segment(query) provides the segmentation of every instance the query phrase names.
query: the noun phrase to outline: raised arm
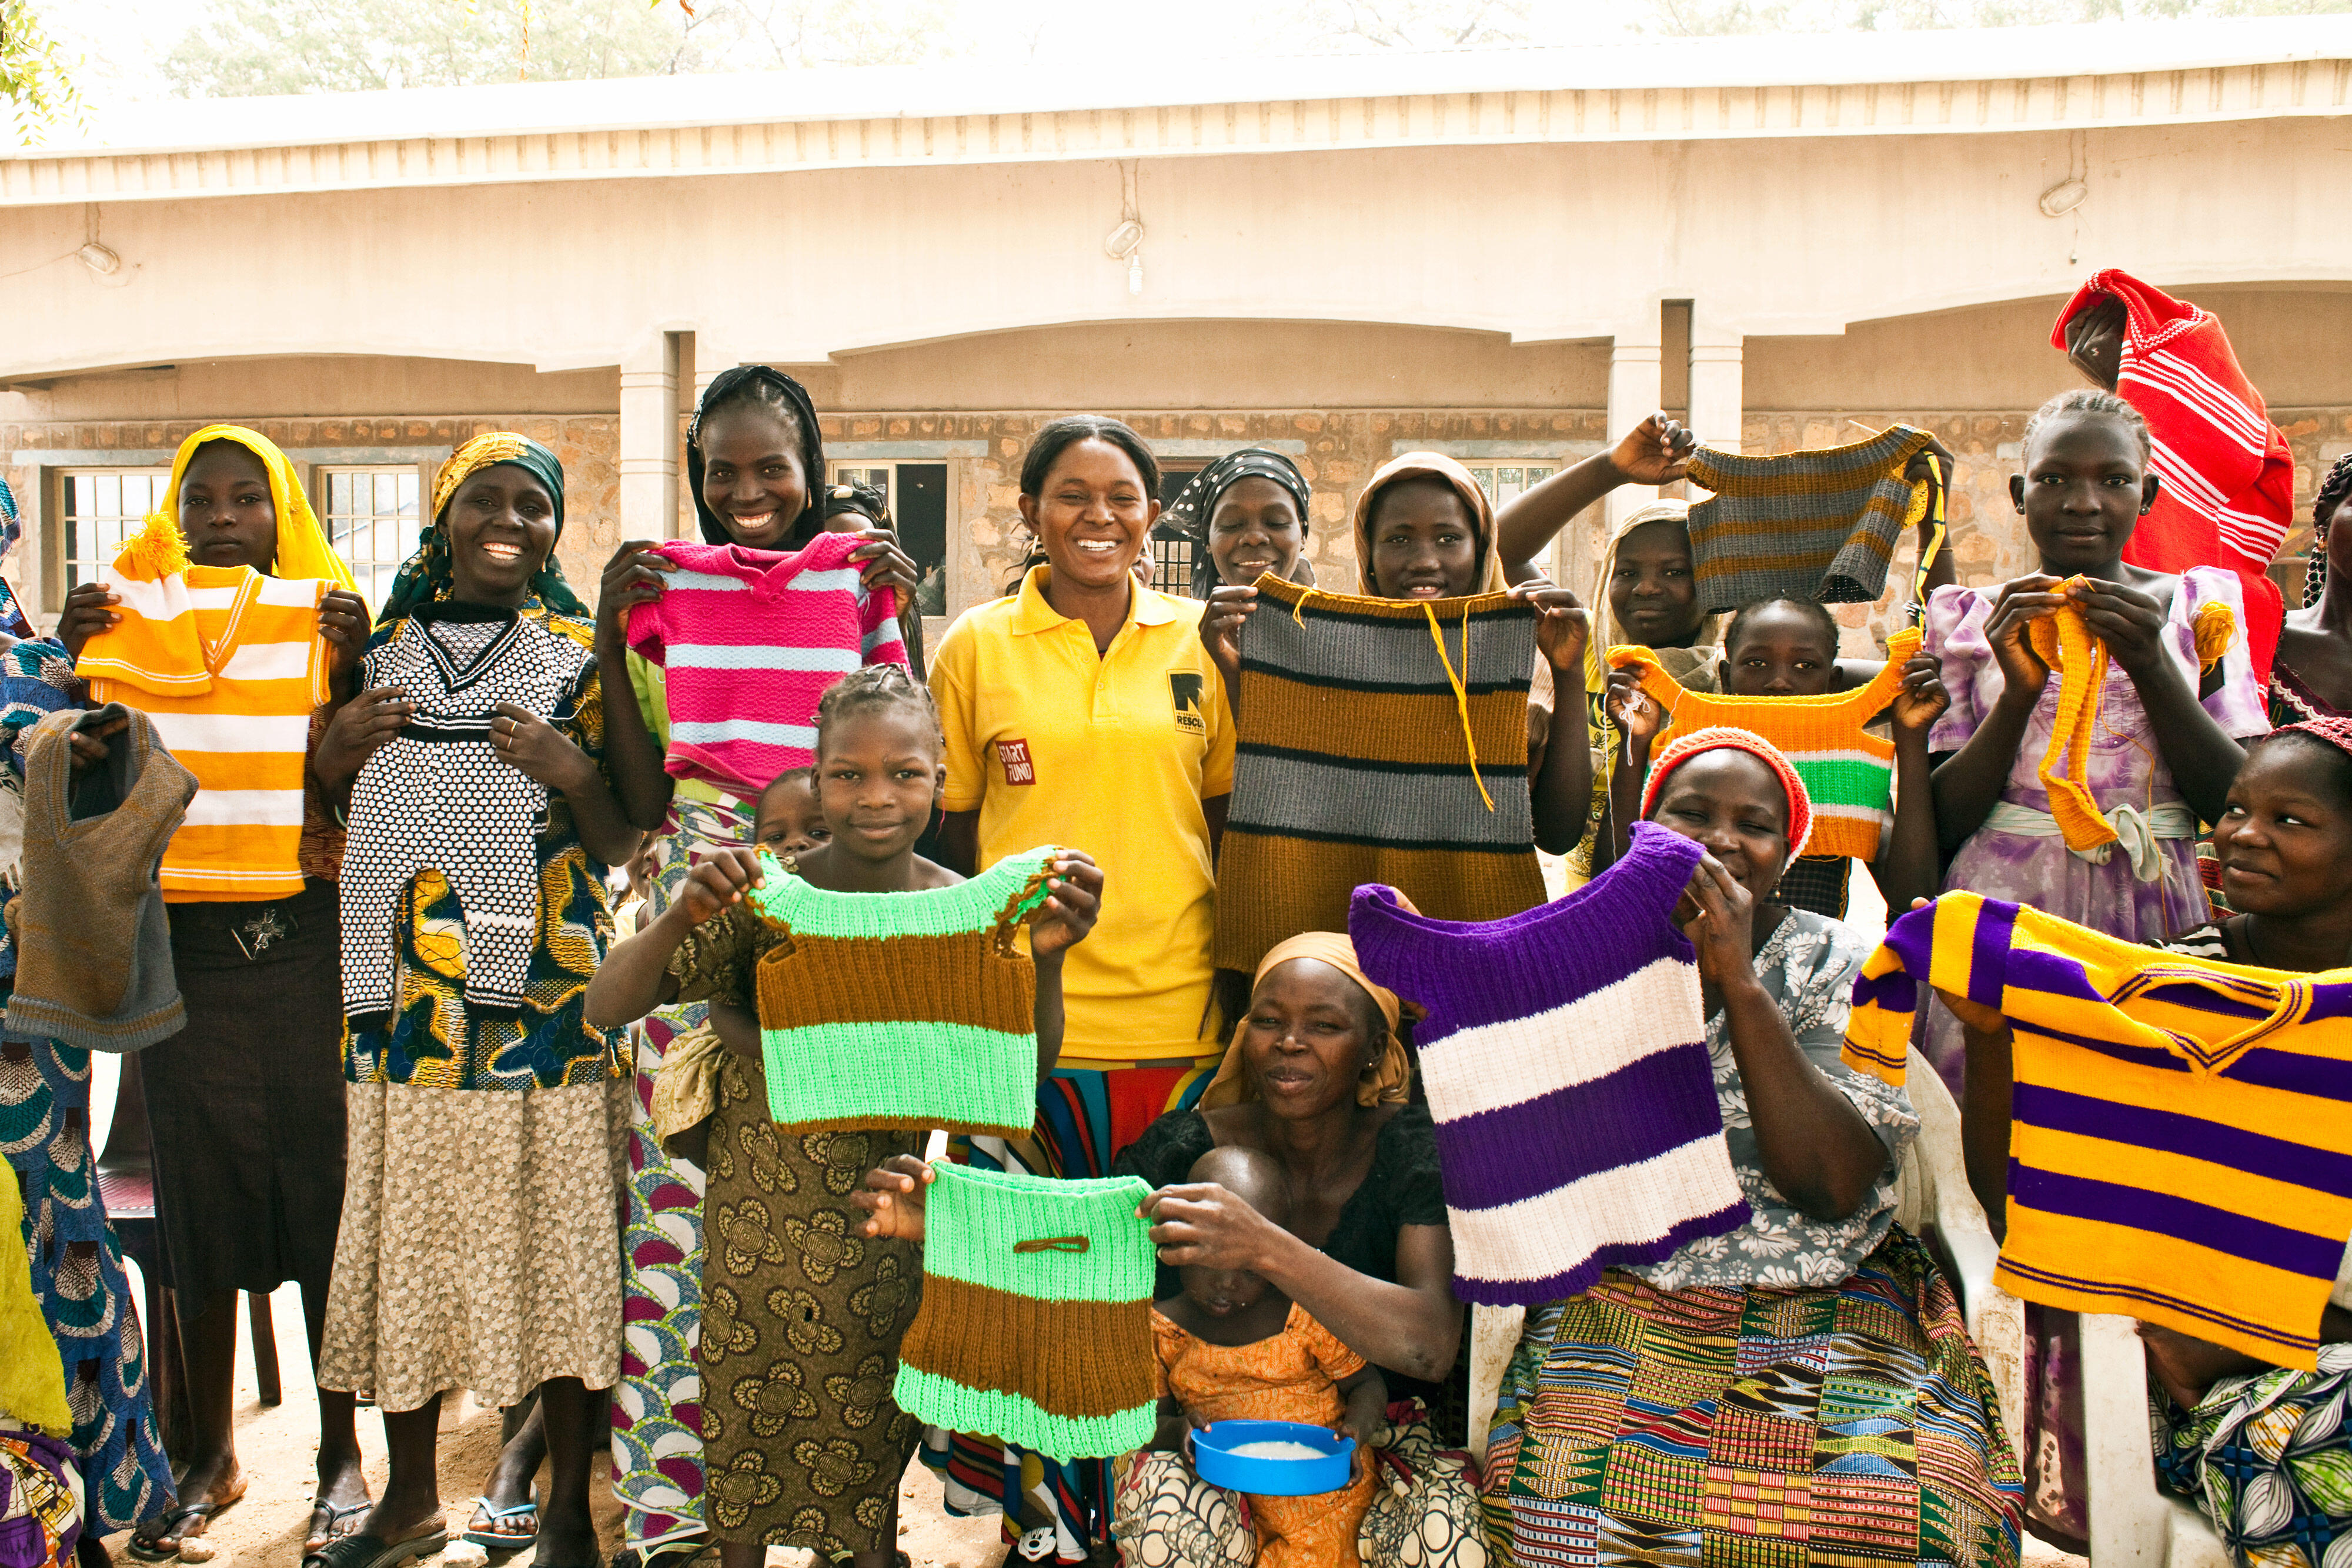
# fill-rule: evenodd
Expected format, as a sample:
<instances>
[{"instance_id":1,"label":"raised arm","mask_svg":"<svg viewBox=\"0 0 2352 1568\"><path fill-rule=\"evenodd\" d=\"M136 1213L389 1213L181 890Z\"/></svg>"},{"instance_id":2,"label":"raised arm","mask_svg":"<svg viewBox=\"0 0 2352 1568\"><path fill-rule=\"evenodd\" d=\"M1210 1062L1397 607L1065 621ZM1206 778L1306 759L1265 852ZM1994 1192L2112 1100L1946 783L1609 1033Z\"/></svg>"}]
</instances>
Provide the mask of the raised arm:
<instances>
[{"instance_id":1,"label":"raised arm","mask_svg":"<svg viewBox=\"0 0 2352 1568\"><path fill-rule=\"evenodd\" d=\"M1534 559L1580 512L1623 484L1662 485L1683 478L1696 445L1696 435L1662 412L1654 413L1624 435L1612 449L1573 465L1504 504L1496 517L1496 549L1507 580L1515 584L1538 577Z\"/></svg>"},{"instance_id":2,"label":"raised arm","mask_svg":"<svg viewBox=\"0 0 2352 1568\"><path fill-rule=\"evenodd\" d=\"M1779 1003L1764 987L1753 967L1753 901L1749 893L1710 854L1693 874L1686 895L1699 910L1686 930L1697 952L1702 978L1720 998L1765 1176L1793 1206L1815 1219L1832 1221L1851 1216L1864 1201L1888 1161L1887 1150L1861 1113L1802 1051Z\"/></svg>"},{"instance_id":3,"label":"raised arm","mask_svg":"<svg viewBox=\"0 0 2352 1568\"><path fill-rule=\"evenodd\" d=\"M614 944L593 977L583 998L583 1018L591 1028L609 1029L633 1022L677 997L680 988L669 972L670 960L706 921L741 904L745 892L760 885L761 878L755 852L739 846L714 849L695 868L663 914L635 935Z\"/></svg>"},{"instance_id":4,"label":"raised arm","mask_svg":"<svg viewBox=\"0 0 2352 1568\"><path fill-rule=\"evenodd\" d=\"M1581 839L1590 818L1591 789L1591 743L1581 695L1583 658L1590 634L1590 620L1580 601L1570 591L1538 582L1514 588L1511 592L1538 610L1538 650L1552 669L1555 706L1541 756L1529 783L1536 841L1547 852L1564 854Z\"/></svg>"},{"instance_id":5,"label":"raised arm","mask_svg":"<svg viewBox=\"0 0 2352 1568\"><path fill-rule=\"evenodd\" d=\"M1894 821L1871 870L1890 910L1908 909L1915 899L1933 898L1939 888L1940 870L1928 735L1950 702L1941 682L1939 660L1921 652L1907 661L1893 711L1895 754Z\"/></svg>"}]
</instances>

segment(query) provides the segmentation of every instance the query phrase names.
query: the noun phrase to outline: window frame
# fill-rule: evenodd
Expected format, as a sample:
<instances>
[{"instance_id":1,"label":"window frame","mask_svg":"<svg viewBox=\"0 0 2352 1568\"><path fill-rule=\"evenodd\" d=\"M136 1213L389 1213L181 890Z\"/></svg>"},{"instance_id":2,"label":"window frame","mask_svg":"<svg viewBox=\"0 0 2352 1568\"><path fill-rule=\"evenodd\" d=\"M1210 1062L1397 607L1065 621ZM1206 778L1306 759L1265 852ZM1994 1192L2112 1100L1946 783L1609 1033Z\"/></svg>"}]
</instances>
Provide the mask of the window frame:
<instances>
[{"instance_id":1,"label":"window frame","mask_svg":"<svg viewBox=\"0 0 2352 1568\"><path fill-rule=\"evenodd\" d=\"M381 463L352 462L309 463L303 475L308 498L331 549L335 549L356 580L362 568L335 543L335 524L329 508L331 478L338 474L366 474L381 476L414 476L417 490L417 525L419 531L430 524L431 488L436 465L392 461ZM396 569L408 558L404 552L399 559L388 562L372 559L368 567ZM382 604L362 587L360 592L373 612L380 609Z\"/></svg>"},{"instance_id":2,"label":"window frame","mask_svg":"<svg viewBox=\"0 0 2352 1568\"><path fill-rule=\"evenodd\" d=\"M80 464L50 467L45 477L45 504L41 545L41 610L50 617L61 612L66 595L72 590L68 577L72 564L70 531L74 520L68 508L68 486L77 478L145 476L151 478L159 488L169 484L170 465L137 464ZM126 522L142 521L147 513L140 513L137 519L124 518ZM135 526L125 529L125 538L138 530ZM98 564L110 564L110 555Z\"/></svg>"}]
</instances>

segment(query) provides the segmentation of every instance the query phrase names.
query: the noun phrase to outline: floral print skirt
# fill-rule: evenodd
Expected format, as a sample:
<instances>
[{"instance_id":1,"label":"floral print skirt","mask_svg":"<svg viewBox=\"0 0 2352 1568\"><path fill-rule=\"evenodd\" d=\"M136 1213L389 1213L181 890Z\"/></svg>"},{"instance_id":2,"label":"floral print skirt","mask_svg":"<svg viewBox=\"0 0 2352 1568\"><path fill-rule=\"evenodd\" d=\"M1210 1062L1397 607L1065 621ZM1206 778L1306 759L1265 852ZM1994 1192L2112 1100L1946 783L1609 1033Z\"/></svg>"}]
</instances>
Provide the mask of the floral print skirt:
<instances>
[{"instance_id":1,"label":"floral print skirt","mask_svg":"<svg viewBox=\"0 0 2352 1568\"><path fill-rule=\"evenodd\" d=\"M919 1154L925 1134L890 1131L784 1132L769 1120L765 1078L759 1063L730 1053L723 1061L708 1150L700 1343L705 1527L721 1543L808 1547L828 1555L895 1548L891 1500L921 1431L892 1397L900 1341L920 1301L920 1250L910 1243L862 1239L854 1233L863 1216L849 1202L868 1170L894 1154Z\"/></svg>"}]
</instances>

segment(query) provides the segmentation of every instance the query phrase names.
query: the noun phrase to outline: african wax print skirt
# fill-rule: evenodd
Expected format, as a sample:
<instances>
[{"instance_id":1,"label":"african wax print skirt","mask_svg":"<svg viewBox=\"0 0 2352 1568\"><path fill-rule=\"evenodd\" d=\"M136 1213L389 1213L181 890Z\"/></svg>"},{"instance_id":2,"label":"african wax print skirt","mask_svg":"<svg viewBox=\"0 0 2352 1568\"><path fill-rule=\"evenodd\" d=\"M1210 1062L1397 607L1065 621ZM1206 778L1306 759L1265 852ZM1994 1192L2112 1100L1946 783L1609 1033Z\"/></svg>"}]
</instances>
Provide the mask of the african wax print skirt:
<instances>
[{"instance_id":1,"label":"african wax print skirt","mask_svg":"<svg viewBox=\"0 0 2352 1568\"><path fill-rule=\"evenodd\" d=\"M156 1197L171 1283L183 1301L199 1301L239 1290L263 1295L291 1280L321 1291L327 1287L343 1199L345 1111L337 890L333 883L313 881L298 896L271 902L188 903L170 906L173 964L187 1008L187 1028L140 1053L153 1149Z\"/></svg>"},{"instance_id":2,"label":"african wax print skirt","mask_svg":"<svg viewBox=\"0 0 2352 1568\"><path fill-rule=\"evenodd\" d=\"M89 1052L38 1039L0 1042L0 1150L22 1186L33 1291L59 1345L73 1426L68 1443L79 1461L85 1493L84 1529L100 1538L131 1527L171 1505L175 1497L170 1461L162 1448L151 1400L139 1315L100 1193L88 1129L91 1067Z\"/></svg>"},{"instance_id":3,"label":"african wax print skirt","mask_svg":"<svg viewBox=\"0 0 2352 1568\"><path fill-rule=\"evenodd\" d=\"M2196 1504L2241 1564L2258 1563L2284 1568L2315 1568L2341 1562L2352 1539L2352 1429L2347 1426L2347 1401L2352 1401L2352 1344L2322 1344L2315 1373L2280 1369L2217 1380L2192 1411L2184 1411L2151 1379L2150 1393L2158 1484Z\"/></svg>"},{"instance_id":4,"label":"african wax print skirt","mask_svg":"<svg viewBox=\"0 0 2352 1568\"><path fill-rule=\"evenodd\" d=\"M1079 1062L1066 1057L1038 1088L1038 1118L1030 1139L957 1136L950 1145L953 1157L976 1168L1078 1179L1109 1176L1113 1159L1166 1111L1192 1108L1207 1090L1223 1053L1223 1046L1186 1065L1163 1067ZM1074 1563L1087 1559L1089 1545L1109 1539L1112 1477L1108 1459L1054 1459L987 1437L927 1427L923 1433L923 1462L940 1474L945 1509L959 1516L1002 1513L1005 1541L1017 1544L1023 1561Z\"/></svg>"},{"instance_id":5,"label":"african wax print skirt","mask_svg":"<svg viewBox=\"0 0 2352 1568\"><path fill-rule=\"evenodd\" d=\"M688 1160L664 1151L652 1125L654 1081L672 1040L705 1021L708 1007L696 1003L658 1009L630 1030L635 1088L628 1141L629 1210L625 1237L625 1325L620 1381L613 1390L614 1490L625 1509L625 1545L640 1551L702 1531L701 1381L696 1357L701 1305L703 1171ZM677 798L648 850L653 864L640 925L660 915L685 883L702 847L747 842L754 815L738 807Z\"/></svg>"},{"instance_id":6,"label":"african wax print skirt","mask_svg":"<svg viewBox=\"0 0 2352 1568\"><path fill-rule=\"evenodd\" d=\"M920 1302L920 1248L854 1234L864 1217L850 1202L869 1170L895 1154L919 1154L927 1134L905 1131L780 1132L769 1117L766 1081L761 1063L729 1052L719 1069L719 1104L709 1133L700 1362L708 1391L702 1402L706 1526L721 1542L811 1547L823 1556L896 1548L890 1504L920 1435L919 1425L893 1398L899 1343Z\"/></svg>"},{"instance_id":7,"label":"african wax print skirt","mask_svg":"<svg viewBox=\"0 0 2352 1568\"><path fill-rule=\"evenodd\" d=\"M0 1568L71 1568L82 1531L82 1499L75 1455L68 1443L11 1422L0 1421Z\"/></svg>"},{"instance_id":8,"label":"african wax print skirt","mask_svg":"<svg viewBox=\"0 0 2352 1568\"><path fill-rule=\"evenodd\" d=\"M555 1089L475 1091L361 1082L348 1085L348 1180L318 1372L319 1386L368 1396L387 1412L412 1411L446 1389L470 1388L487 1405L516 1406L549 1377L579 1377L589 1389L609 1388L618 1375L621 1322L621 1248L616 1212L630 1096L624 1081Z\"/></svg>"},{"instance_id":9,"label":"african wax print skirt","mask_svg":"<svg viewBox=\"0 0 2352 1568\"><path fill-rule=\"evenodd\" d=\"M1844 1282L1832 1290L1696 1287L1664 1293L1613 1268L1584 1295L1532 1312L1498 1398L1485 1482L1489 1545L1500 1563L1664 1562L1768 1565L1872 1560L2012 1568L2020 1557L2021 1481L1989 1376L1968 1340L1956 1296L1916 1240L1896 1228Z\"/></svg>"}]
</instances>

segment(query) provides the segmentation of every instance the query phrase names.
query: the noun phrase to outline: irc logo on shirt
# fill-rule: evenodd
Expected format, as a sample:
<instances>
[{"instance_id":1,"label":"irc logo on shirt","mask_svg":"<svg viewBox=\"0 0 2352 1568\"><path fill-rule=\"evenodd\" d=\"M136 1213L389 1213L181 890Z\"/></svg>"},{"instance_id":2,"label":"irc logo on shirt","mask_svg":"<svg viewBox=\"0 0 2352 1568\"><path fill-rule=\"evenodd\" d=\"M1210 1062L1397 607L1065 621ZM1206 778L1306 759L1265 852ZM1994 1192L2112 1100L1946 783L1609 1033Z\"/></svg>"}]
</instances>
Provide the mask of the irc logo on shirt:
<instances>
[{"instance_id":1,"label":"irc logo on shirt","mask_svg":"<svg viewBox=\"0 0 2352 1568\"><path fill-rule=\"evenodd\" d=\"M1034 785L1035 779L1034 764L1025 739L1002 739L995 743L1008 786Z\"/></svg>"},{"instance_id":2,"label":"irc logo on shirt","mask_svg":"<svg viewBox=\"0 0 2352 1568\"><path fill-rule=\"evenodd\" d=\"M1200 712L1200 704L1204 686L1204 678L1201 674L1189 672L1169 672L1174 720L1177 727L1199 733L1205 733L1205 722Z\"/></svg>"}]
</instances>

